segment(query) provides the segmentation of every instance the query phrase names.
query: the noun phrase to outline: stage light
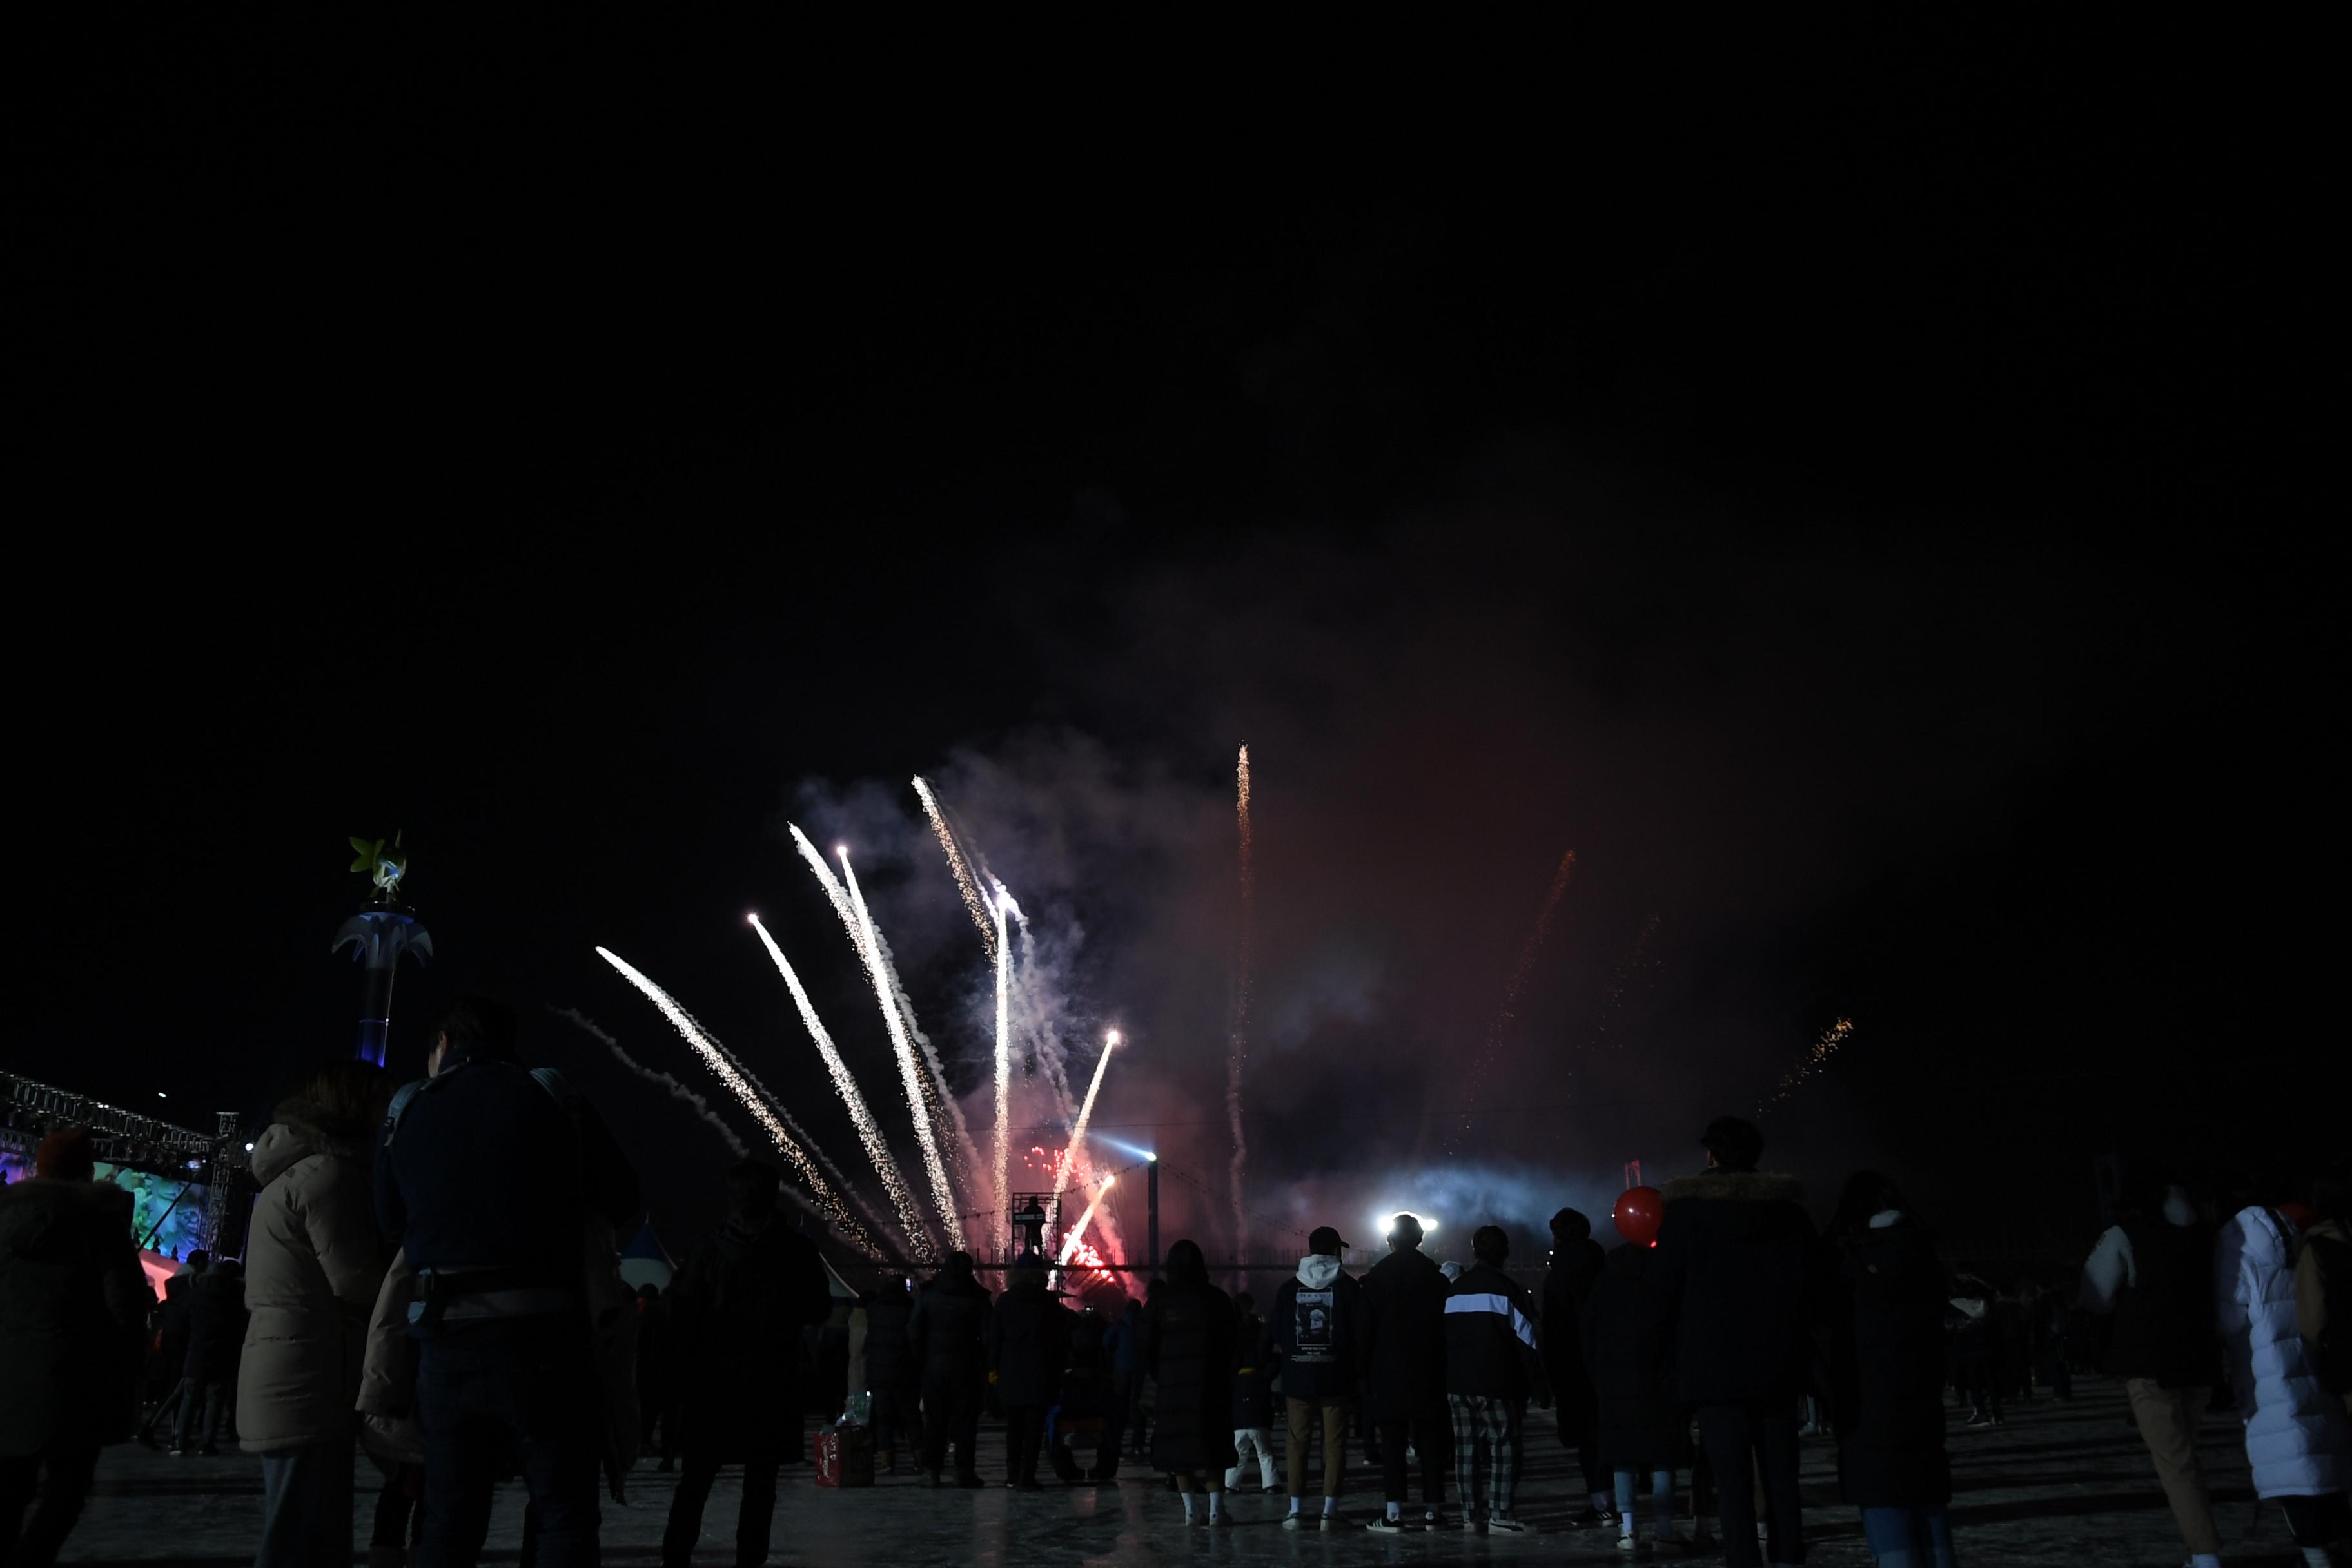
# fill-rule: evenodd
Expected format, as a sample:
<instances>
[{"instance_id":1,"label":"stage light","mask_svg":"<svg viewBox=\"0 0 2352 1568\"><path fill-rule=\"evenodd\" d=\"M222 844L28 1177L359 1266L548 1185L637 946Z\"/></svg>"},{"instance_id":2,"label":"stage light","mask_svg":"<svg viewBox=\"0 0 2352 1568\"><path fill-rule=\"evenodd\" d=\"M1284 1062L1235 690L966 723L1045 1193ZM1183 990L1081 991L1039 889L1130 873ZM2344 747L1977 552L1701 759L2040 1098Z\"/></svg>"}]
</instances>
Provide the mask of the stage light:
<instances>
[{"instance_id":1,"label":"stage light","mask_svg":"<svg viewBox=\"0 0 2352 1568\"><path fill-rule=\"evenodd\" d=\"M247 1142L244 1146L246 1152L250 1152L254 1150L255 1144L251 1142Z\"/></svg>"},{"instance_id":2,"label":"stage light","mask_svg":"<svg viewBox=\"0 0 2352 1568\"><path fill-rule=\"evenodd\" d=\"M1439 1226L1439 1222L1433 1218L1408 1209L1397 1208L1385 1208L1375 1211L1371 1223L1377 1233L1385 1238L1390 1233L1394 1219L1401 1215L1409 1215L1420 1223L1424 1235L1433 1233Z\"/></svg>"}]
</instances>

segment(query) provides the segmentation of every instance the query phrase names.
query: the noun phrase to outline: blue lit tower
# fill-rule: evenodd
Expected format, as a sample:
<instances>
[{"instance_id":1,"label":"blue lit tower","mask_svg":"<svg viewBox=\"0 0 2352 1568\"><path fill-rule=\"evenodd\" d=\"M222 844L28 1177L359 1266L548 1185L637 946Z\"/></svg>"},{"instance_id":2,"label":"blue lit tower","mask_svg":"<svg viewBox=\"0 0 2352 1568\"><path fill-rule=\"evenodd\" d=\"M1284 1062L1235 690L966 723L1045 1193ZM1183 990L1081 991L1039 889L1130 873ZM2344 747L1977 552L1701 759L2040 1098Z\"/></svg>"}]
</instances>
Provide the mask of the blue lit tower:
<instances>
[{"instance_id":1,"label":"blue lit tower","mask_svg":"<svg viewBox=\"0 0 2352 1568\"><path fill-rule=\"evenodd\" d=\"M370 841L355 837L350 840L356 856L350 869L368 874L375 892L364 907L342 924L330 951L339 952L348 943L366 964L367 981L356 1056L381 1066L385 1062L392 996L401 955L414 952L421 963L433 954L430 935L411 912L395 900L409 861L396 835L389 852L382 840Z\"/></svg>"}]
</instances>

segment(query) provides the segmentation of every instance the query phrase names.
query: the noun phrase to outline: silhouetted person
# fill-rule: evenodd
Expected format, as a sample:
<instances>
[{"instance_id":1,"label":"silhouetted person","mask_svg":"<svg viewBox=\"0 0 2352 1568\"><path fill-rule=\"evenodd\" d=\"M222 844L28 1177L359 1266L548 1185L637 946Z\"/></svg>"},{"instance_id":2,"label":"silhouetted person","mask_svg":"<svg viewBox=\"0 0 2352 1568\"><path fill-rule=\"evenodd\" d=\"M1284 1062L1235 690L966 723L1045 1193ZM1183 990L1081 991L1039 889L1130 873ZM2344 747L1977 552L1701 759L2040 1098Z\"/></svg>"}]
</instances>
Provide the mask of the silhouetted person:
<instances>
[{"instance_id":1,"label":"silhouetted person","mask_svg":"<svg viewBox=\"0 0 2352 1568\"><path fill-rule=\"evenodd\" d=\"M982 1484L976 1468L977 1427L985 1388L987 1329L992 1305L988 1292L976 1280L971 1256L961 1250L950 1252L943 1268L916 1302L908 1322L908 1339L918 1359L924 1412L925 1443L923 1464L932 1487L940 1487L949 1446L955 1447L956 1485L975 1488Z\"/></svg>"},{"instance_id":2,"label":"silhouetted person","mask_svg":"<svg viewBox=\"0 0 2352 1568\"><path fill-rule=\"evenodd\" d=\"M908 1331L913 1302L905 1279L893 1275L866 1296L866 1384L871 1397L869 1422L879 1466L885 1474L898 1474L900 1446L909 1436L919 1396ZM909 1466L919 1457L911 1442L908 1442Z\"/></svg>"},{"instance_id":3,"label":"silhouetted person","mask_svg":"<svg viewBox=\"0 0 2352 1568\"><path fill-rule=\"evenodd\" d=\"M1455 1279L1445 1301L1444 1361L1457 1475L1465 1520L1506 1534L1533 1531L1513 1510L1527 1400L1546 1395L1535 1302L1503 1269L1508 1257L1507 1236L1498 1226L1479 1226L1473 1237L1474 1264ZM1476 1486L1477 1461L1484 1449L1488 1478L1482 1500ZM1430 1529L1443 1521L1433 1505L1425 1517Z\"/></svg>"},{"instance_id":4,"label":"silhouetted person","mask_svg":"<svg viewBox=\"0 0 2352 1568\"><path fill-rule=\"evenodd\" d=\"M1795 1405L1808 1385L1816 1313L1812 1280L1817 1238L1794 1177L1756 1172L1764 1144L1761 1131L1740 1118L1722 1117L1702 1136L1710 1168L1701 1175L1676 1179L1664 1187L1664 1212L1654 1260L1661 1319L1672 1324L1681 1396L1697 1407L1698 1426L1717 1479L1721 1541L1730 1568L1760 1568L1750 1476L1759 1475L1765 1490L1769 1561L1777 1565L1803 1563Z\"/></svg>"},{"instance_id":5,"label":"silhouetted person","mask_svg":"<svg viewBox=\"0 0 2352 1568\"><path fill-rule=\"evenodd\" d=\"M1276 1465L1272 1436L1273 1414L1273 1363L1266 1322L1254 1311L1254 1300L1246 1291L1235 1294L1237 1365L1234 1384L1232 1422L1236 1459L1224 1479L1228 1493L1239 1490L1244 1472L1255 1461L1260 1475L1262 1490L1270 1494L1276 1488Z\"/></svg>"},{"instance_id":6,"label":"silhouetted person","mask_svg":"<svg viewBox=\"0 0 2352 1568\"><path fill-rule=\"evenodd\" d=\"M1948 1282L1929 1233L1891 1179L1865 1169L1845 1183L1830 1229L1836 1274L1829 1305L1832 1331L1831 1421L1838 1441L1839 1479L1843 1500L1860 1509L1866 1540L1882 1568L1952 1568L1955 1559L1948 1513L1951 1488L1942 1388Z\"/></svg>"},{"instance_id":7,"label":"silhouetted person","mask_svg":"<svg viewBox=\"0 0 2352 1568\"><path fill-rule=\"evenodd\" d=\"M1044 1262L1030 1254L1013 1266L1007 1289L997 1300L986 1329L987 1363L1006 1426L1008 1487L1023 1490L1042 1490L1037 1476L1048 1407L1055 1402L1067 1361L1072 1314L1048 1291Z\"/></svg>"},{"instance_id":8,"label":"silhouetted person","mask_svg":"<svg viewBox=\"0 0 2352 1568\"><path fill-rule=\"evenodd\" d=\"M37 1149L34 1178L0 1186L0 1563L50 1564L82 1511L101 1446L125 1440L136 1423L139 1376L147 1313L153 1303L132 1237L132 1201L127 1191L94 1181L93 1146L85 1129L51 1132Z\"/></svg>"},{"instance_id":9,"label":"silhouetted person","mask_svg":"<svg viewBox=\"0 0 2352 1568\"><path fill-rule=\"evenodd\" d=\"M712 1483L721 1464L741 1462L744 1480L735 1543L739 1568L757 1568L768 1556L779 1468L787 1454L797 1455L805 1398L802 1330L827 1320L834 1301L819 1249L778 1213L779 1175L771 1165L745 1160L728 1172L730 1212L719 1231L698 1247L669 1300L677 1355L683 1467L662 1544L665 1563L682 1565L690 1562Z\"/></svg>"},{"instance_id":10,"label":"silhouetted person","mask_svg":"<svg viewBox=\"0 0 2352 1568\"><path fill-rule=\"evenodd\" d=\"M303 1568L348 1562L352 1531L354 1415L368 1324L388 1261L373 1219L371 1180L374 1137L394 1086L383 1069L367 1061L345 1059L317 1070L280 1106L255 1145L249 1163L258 1186L247 1247L246 1303L250 1318L238 1379L238 1434L244 1449L262 1456L264 1517L256 1568Z\"/></svg>"},{"instance_id":11,"label":"silhouetted person","mask_svg":"<svg viewBox=\"0 0 2352 1568\"><path fill-rule=\"evenodd\" d=\"M1294 1277L1285 1280L1276 1298L1270 1333L1280 1361L1286 1423L1286 1465L1289 1504L1285 1528L1307 1528L1302 1508L1308 1449L1316 1429L1321 1429L1324 1491L1320 1527L1335 1528L1343 1482L1349 1406L1360 1378L1363 1308L1360 1283L1340 1268L1345 1243L1334 1226L1315 1228Z\"/></svg>"},{"instance_id":12,"label":"silhouetted person","mask_svg":"<svg viewBox=\"0 0 2352 1568\"><path fill-rule=\"evenodd\" d=\"M1577 1209L1563 1207L1549 1221L1552 1247L1543 1287L1543 1355L1556 1405L1558 1428L1563 1446L1577 1449L1587 1506L1579 1523L1607 1523L1614 1512L1609 1474L1599 1438L1597 1394L1580 1344L1580 1316L1603 1268L1603 1250L1591 1237L1591 1220Z\"/></svg>"},{"instance_id":13,"label":"silhouetted person","mask_svg":"<svg viewBox=\"0 0 2352 1568\"><path fill-rule=\"evenodd\" d=\"M2121 1381L2195 1568L2219 1568L2221 1548L2209 1485L2196 1451L2195 1437L2220 1363L2213 1297L2213 1239L2184 1187L2152 1171L2136 1172L2116 1206L2120 1221L2103 1234L2083 1269L2081 1304L2095 1313L2113 1314L2104 1371Z\"/></svg>"},{"instance_id":14,"label":"silhouetted person","mask_svg":"<svg viewBox=\"0 0 2352 1568\"><path fill-rule=\"evenodd\" d=\"M1097 1481L1115 1480L1123 1449L1129 1438L1140 1440L1143 1370L1144 1302L1130 1297L1115 1321L1107 1326L1103 1342L1111 1376L1111 1398L1101 1450L1090 1478Z\"/></svg>"},{"instance_id":15,"label":"silhouetted person","mask_svg":"<svg viewBox=\"0 0 2352 1568\"><path fill-rule=\"evenodd\" d=\"M1448 1447L1444 1321L1449 1287L1437 1264L1420 1251L1423 1230L1415 1215L1398 1214L1389 1234L1390 1255L1368 1271L1360 1284L1363 1305L1362 1366L1368 1405L1379 1429L1386 1509L1384 1516L1367 1526L1376 1531L1397 1528L1408 1490L1407 1444L1417 1451L1425 1512L1442 1514L1445 1462Z\"/></svg>"},{"instance_id":16,"label":"silhouetted person","mask_svg":"<svg viewBox=\"0 0 2352 1568\"><path fill-rule=\"evenodd\" d=\"M419 1346L414 1408L421 1424L426 1479L421 1568L473 1563L480 1552L499 1465L518 1462L537 1511L542 1568L593 1563L598 1549L597 1476L606 1440L601 1381L588 1320L585 1236L591 1215L617 1230L640 1211L636 1176L595 1111L550 1069L526 1069L519 1059L513 1011L486 997L460 997L438 1020L425 1079L396 1094L373 1173L378 1224L415 1272L410 1331Z\"/></svg>"},{"instance_id":17,"label":"silhouetted person","mask_svg":"<svg viewBox=\"0 0 2352 1568\"><path fill-rule=\"evenodd\" d=\"M1641 1536L1637 1491L1645 1486L1651 1500L1650 1542L1654 1550L1674 1554L1684 1546L1673 1534L1675 1472L1691 1463L1688 1408L1679 1394L1672 1331L1657 1295L1653 1247L1628 1241L1607 1252L1602 1270L1588 1289L1580 1323L1580 1351L1596 1404L1595 1428L1598 1461L1612 1477L1621 1546L1638 1551Z\"/></svg>"},{"instance_id":18,"label":"silhouetted person","mask_svg":"<svg viewBox=\"0 0 2352 1568\"><path fill-rule=\"evenodd\" d=\"M1234 1461L1228 1424L1234 1356L1235 1317L1230 1298L1209 1282L1204 1256L1196 1242L1178 1240L1169 1250L1166 1286L1148 1306L1147 1359L1157 1398L1150 1447L1153 1468L1174 1475L1187 1522L1225 1525L1223 1476ZM1195 1493L1204 1487L1208 1495L1206 1510L1196 1510Z\"/></svg>"},{"instance_id":19,"label":"silhouetted person","mask_svg":"<svg viewBox=\"0 0 2352 1568\"><path fill-rule=\"evenodd\" d=\"M186 1385L176 1419L172 1453L189 1453L191 1426L197 1428L196 1452L206 1457L217 1454L217 1441L236 1390L238 1367L248 1321L242 1265L235 1258L218 1259L193 1282L189 1290L189 1337L186 1356Z\"/></svg>"},{"instance_id":20,"label":"silhouetted person","mask_svg":"<svg viewBox=\"0 0 2352 1568\"><path fill-rule=\"evenodd\" d=\"M210 1265L210 1254L203 1249L191 1250L182 1269L166 1279L163 1301L155 1315L160 1351L167 1369L166 1392L152 1415L141 1423L137 1436L140 1442L152 1449L158 1447L153 1431L169 1421L176 1428L177 1415L185 1397L189 1293L194 1282Z\"/></svg>"}]
</instances>

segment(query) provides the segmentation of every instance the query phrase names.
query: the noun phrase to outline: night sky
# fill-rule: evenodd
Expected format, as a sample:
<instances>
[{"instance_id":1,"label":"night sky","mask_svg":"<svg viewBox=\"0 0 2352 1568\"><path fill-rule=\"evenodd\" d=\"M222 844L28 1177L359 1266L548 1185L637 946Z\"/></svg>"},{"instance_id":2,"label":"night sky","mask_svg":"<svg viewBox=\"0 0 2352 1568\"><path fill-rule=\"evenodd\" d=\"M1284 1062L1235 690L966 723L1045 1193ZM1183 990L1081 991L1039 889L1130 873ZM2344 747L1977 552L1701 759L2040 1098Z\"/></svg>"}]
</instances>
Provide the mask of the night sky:
<instances>
[{"instance_id":1,"label":"night sky","mask_svg":"<svg viewBox=\"0 0 2352 1568\"><path fill-rule=\"evenodd\" d=\"M1248 1125L1254 1210L1355 1230L1451 1172L1515 1225L1686 1166L1709 1114L1749 1111L1835 1018L1856 1023L1843 1053L1765 1123L1820 1204L1856 1162L1885 1161L1972 1246L2074 1245L2101 1152L2191 1152L2218 1179L2294 1167L2347 1087L2339 1052L2306 1022L2331 962L2331 627L2290 471L2311 430L2288 364L2312 292L2286 107L2251 114L2243 70L2189 36L1782 37L1744 65L1563 33L1490 37L1412 76L1406 50L1160 95L1108 72L1003 93L926 61L808 96L818 58L763 85L701 80L686 39L548 59L532 79L563 107L461 112L494 65L398 66L353 47L328 72L284 68L311 41L219 32L210 20L142 41L130 72L66 61L22 203L34 270L10 626L16 792L7 1067L176 1118L267 1108L309 1064L350 1049L361 977L327 942L362 894L344 839L405 832L436 959L399 982L394 1066L415 1071L436 1004L485 987L526 1008L530 1055L573 1072L619 1126L674 1243L707 1222L720 1143L546 1007L581 1008L646 1063L716 1094L673 1034L590 950L602 942L649 971L761 1071L845 1165L856 1146L742 914L768 919L910 1157L872 994L782 826L853 845L918 1006L983 1127L988 973L907 779L928 775L1037 923L1068 1037L1131 1033L1097 1120L1215 1185L1235 928L1233 750L1252 745L1257 854ZM1556 862L1579 865L1507 1024L1496 1017ZM1214 1227L1223 1205L1175 1184L1168 1234Z\"/></svg>"}]
</instances>

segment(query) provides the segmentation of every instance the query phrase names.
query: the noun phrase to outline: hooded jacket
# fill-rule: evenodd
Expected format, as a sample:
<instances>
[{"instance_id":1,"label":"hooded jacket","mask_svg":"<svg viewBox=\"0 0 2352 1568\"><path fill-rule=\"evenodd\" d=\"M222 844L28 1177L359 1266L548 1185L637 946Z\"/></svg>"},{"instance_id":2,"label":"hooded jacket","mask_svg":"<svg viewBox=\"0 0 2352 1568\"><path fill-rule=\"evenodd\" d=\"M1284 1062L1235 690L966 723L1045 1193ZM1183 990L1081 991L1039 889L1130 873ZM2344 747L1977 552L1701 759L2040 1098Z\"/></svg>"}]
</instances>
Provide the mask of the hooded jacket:
<instances>
[{"instance_id":1,"label":"hooded jacket","mask_svg":"<svg viewBox=\"0 0 2352 1568\"><path fill-rule=\"evenodd\" d=\"M1448 1394L1521 1402L1546 1388L1535 1306L1526 1290L1498 1268L1482 1261L1475 1263L1456 1279L1444 1304L1444 1384Z\"/></svg>"},{"instance_id":2,"label":"hooded jacket","mask_svg":"<svg viewBox=\"0 0 2352 1568\"><path fill-rule=\"evenodd\" d=\"M121 1441L132 1429L147 1313L153 1301L133 1243L131 1194L108 1184L39 1177L0 1187L0 1456L16 1457Z\"/></svg>"},{"instance_id":3,"label":"hooded jacket","mask_svg":"<svg viewBox=\"0 0 2352 1568\"><path fill-rule=\"evenodd\" d=\"M1801 1204L1801 1186L1791 1175L1716 1170L1670 1182L1664 1187L1664 1213L1650 1270L1655 1278L1655 1310L1675 1329L1679 1394L1686 1401L1703 1405L1794 1398L1807 1390L1813 1358L1815 1231Z\"/></svg>"},{"instance_id":4,"label":"hooded jacket","mask_svg":"<svg viewBox=\"0 0 2352 1568\"><path fill-rule=\"evenodd\" d=\"M1043 1268L1015 1268L1009 1287L997 1300L987 1323L986 1341L989 1369L998 1374L997 1395L1007 1405L1045 1405L1055 1402L1068 1359L1070 1331L1074 1316L1048 1291Z\"/></svg>"},{"instance_id":5,"label":"hooded jacket","mask_svg":"<svg viewBox=\"0 0 2352 1568\"><path fill-rule=\"evenodd\" d=\"M189 1338L185 1360L185 1374L200 1383L230 1382L236 1378L247 1322L243 1267L236 1258L217 1259L190 1284Z\"/></svg>"},{"instance_id":6,"label":"hooded jacket","mask_svg":"<svg viewBox=\"0 0 2352 1568\"><path fill-rule=\"evenodd\" d=\"M2236 1391L2254 1488L2258 1497L2317 1496L2352 1489L2352 1422L2341 1401L2322 1387L2297 1321L2293 1263L2297 1238L2292 1224L2275 1211L2260 1205L2247 1207L2222 1227L2215 1252L2215 1295L2231 1388Z\"/></svg>"},{"instance_id":7,"label":"hooded jacket","mask_svg":"<svg viewBox=\"0 0 2352 1568\"><path fill-rule=\"evenodd\" d=\"M1445 1321L1449 1286L1437 1264L1416 1247L1400 1247L1369 1270L1362 1283L1364 1319L1362 1367L1368 1409L1376 1421L1446 1414Z\"/></svg>"},{"instance_id":8,"label":"hooded jacket","mask_svg":"<svg viewBox=\"0 0 2352 1568\"><path fill-rule=\"evenodd\" d=\"M340 1439L346 1442L363 1360L367 1321L382 1283L386 1262L372 1213L368 1130L329 1131L312 1107L289 1106L257 1142L250 1165L261 1191L254 1209L247 1249L246 1303L249 1315L238 1375L236 1424L247 1451L268 1452Z\"/></svg>"},{"instance_id":9,"label":"hooded jacket","mask_svg":"<svg viewBox=\"0 0 2352 1568\"><path fill-rule=\"evenodd\" d=\"M925 1381L978 1378L984 1373L988 1321L992 1311L992 1298L971 1275L944 1268L918 1299L908 1321L909 1342Z\"/></svg>"},{"instance_id":10,"label":"hooded jacket","mask_svg":"<svg viewBox=\"0 0 2352 1568\"><path fill-rule=\"evenodd\" d=\"M1147 1369L1156 1386L1156 1401L1150 1436L1150 1462L1156 1470L1223 1470L1236 1463L1229 1418L1235 1356L1236 1315L1230 1298L1202 1278L1184 1279L1172 1263L1168 1283L1148 1306Z\"/></svg>"},{"instance_id":11,"label":"hooded jacket","mask_svg":"<svg viewBox=\"0 0 2352 1568\"><path fill-rule=\"evenodd\" d=\"M1338 1256L1310 1254L1301 1258L1296 1275L1284 1282L1277 1293L1270 1323L1272 1339L1280 1355L1280 1376L1286 1399L1351 1398L1357 1389L1362 1306L1360 1283L1342 1270Z\"/></svg>"}]
</instances>

